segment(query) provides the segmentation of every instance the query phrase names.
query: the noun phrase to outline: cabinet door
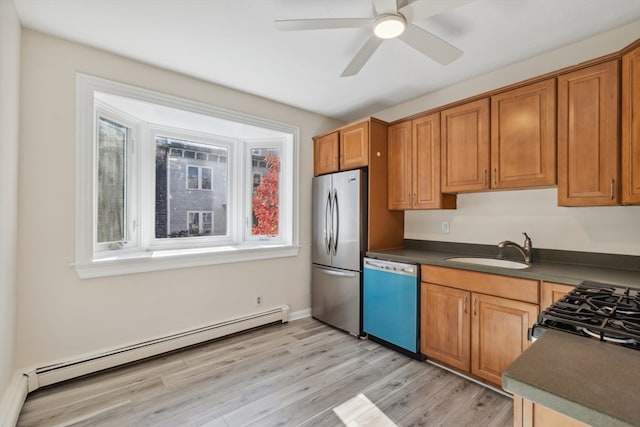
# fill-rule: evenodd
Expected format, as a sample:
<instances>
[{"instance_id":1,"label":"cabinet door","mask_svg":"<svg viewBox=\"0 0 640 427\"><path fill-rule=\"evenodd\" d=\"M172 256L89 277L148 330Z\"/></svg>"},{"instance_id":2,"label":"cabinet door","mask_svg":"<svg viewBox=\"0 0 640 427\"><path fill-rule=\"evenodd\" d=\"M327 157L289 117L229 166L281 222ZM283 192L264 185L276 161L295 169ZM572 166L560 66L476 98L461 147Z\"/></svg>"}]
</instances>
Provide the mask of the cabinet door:
<instances>
[{"instance_id":1,"label":"cabinet door","mask_svg":"<svg viewBox=\"0 0 640 427\"><path fill-rule=\"evenodd\" d=\"M622 204L640 204L640 47L623 56L622 63L622 184Z\"/></svg>"},{"instance_id":2,"label":"cabinet door","mask_svg":"<svg viewBox=\"0 0 640 427\"><path fill-rule=\"evenodd\" d=\"M361 122L340 130L340 169L345 170L363 167L368 165L369 131L369 122Z\"/></svg>"},{"instance_id":3,"label":"cabinet door","mask_svg":"<svg viewBox=\"0 0 640 427\"><path fill-rule=\"evenodd\" d=\"M441 159L442 191L448 193L478 190L485 190L489 188L489 112L489 99L485 98L446 110L441 113Z\"/></svg>"},{"instance_id":4,"label":"cabinet door","mask_svg":"<svg viewBox=\"0 0 640 427\"><path fill-rule=\"evenodd\" d=\"M501 189L530 187L551 186L556 185L556 83L555 78L496 95L491 98L491 187Z\"/></svg>"},{"instance_id":5,"label":"cabinet door","mask_svg":"<svg viewBox=\"0 0 640 427\"><path fill-rule=\"evenodd\" d=\"M440 158L440 113L435 113L412 121L413 159L413 209L456 209L456 196L451 194L442 194L441 189Z\"/></svg>"},{"instance_id":6,"label":"cabinet door","mask_svg":"<svg viewBox=\"0 0 640 427\"><path fill-rule=\"evenodd\" d=\"M389 127L388 136L388 208L391 210L403 210L411 208L412 194L412 146L411 123L409 120Z\"/></svg>"},{"instance_id":7,"label":"cabinet door","mask_svg":"<svg viewBox=\"0 0 640 427\"><path fill-rule=\"evenodd\" d=\"M619 101L619 62L615 60L563 75L558 78L558 205L563 206L616 205L620 202L620 190L618 161L619 149L618 137Z\"/></svg>"},{"instance_id":8,"label":"cabinet door","mask_svg":"<svg viewBox=\"0 0 640 427\"><path fill-rule=\"evenodd\" d=\"M541 310L544 310L552 304L560 299L569 292L575 288L575 286L571 285L543 281L541 284L541 295L540 304Z\"/></svg>"},{"instance_id":9,"label":"cabinet door","mask_svg":"<svg viewBox=\"0 0 640 427\"><path fill-rule=\"evenodd\" d=\"M528 346L528 328L535 323L538 313L538 305L508 299L473 293L471 328L472 353L472 363L471 372L475 375L484 379L500 387L502 371L508 367Z\"/></svg>"},{"instance_id":10,"label":"cabinet door","mask_svg":"<svg viewBox=\"0 0 640 427\"><path fill-rule=\"evenodd\" d=\"M514 396L514 427L589 427L588 425L543 406L522 398L518 396Z\"/></svg>"},{"instance_id":11,"label":"cabinet door","mask_svg":"<svg viewBox=\"0 0 640 427\"><path fill-rule=\"evenodd\" d=\"M469 311L470 293L462 290L423 282L421 286L421 321L420 344L421 352L428 357L458 369L468 372L470 367L470 315Z\"/></svg>"},{"instance_id":12,"label":"cabinet door","mask_svg":"<svg viewBox=\"0 0 640 427\"><path fill-rule=\"evenodd\" d=\"M314 138L314 176L335 172L339 169L338 157L339 143L338 144L339 135L337 131L320 137Z\"/></svg>"}]
</instances>

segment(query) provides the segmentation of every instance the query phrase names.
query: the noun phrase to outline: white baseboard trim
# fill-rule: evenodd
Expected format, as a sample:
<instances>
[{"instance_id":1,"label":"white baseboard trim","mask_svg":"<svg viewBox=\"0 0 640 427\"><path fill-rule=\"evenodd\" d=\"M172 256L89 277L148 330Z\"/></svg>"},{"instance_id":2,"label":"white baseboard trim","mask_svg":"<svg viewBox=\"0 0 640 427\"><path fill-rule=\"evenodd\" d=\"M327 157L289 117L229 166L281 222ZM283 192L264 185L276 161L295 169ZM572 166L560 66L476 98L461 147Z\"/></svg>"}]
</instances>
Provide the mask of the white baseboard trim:
<instances>
[{"instance_id":1,"label":"white baseboard trim","mask_svg":"<svg viewBox=\"0 0 640 427\"><path fill-rule=\"evenodd\" d=\"M172 334L125 346L82 355L69 359L52 363L33 369L26 369L24 372L27 378L29 392L41 387L150 357L189 346L268 324L276 322L289 322L289 305L283 305L278 307L205 326Z\"/></svg>"},{"instance_id":2,"label":"white baseboard trim","mask_svg":"<svg viewBox=\"0 0 640 427\"><path fill-rule=\"evenodd\" d=\"M27 376L20 372L15 372L10 381L0 401L0 427L14 427L16 424L28 393Z\"/></svg>"},{"instance_id":3,"label":"white baseboard trim","mask_svg":"<svg viewBox=\"0 0 640 427\"><path fill-rule=\"evenodd\" d=\"M307 309L298 310L294 312L291 312L290 316L289 317L289 321L299 320L300 319L304 318L311 317L311 309L309 308L305 308Z\"/></svg>"}]
</instances>

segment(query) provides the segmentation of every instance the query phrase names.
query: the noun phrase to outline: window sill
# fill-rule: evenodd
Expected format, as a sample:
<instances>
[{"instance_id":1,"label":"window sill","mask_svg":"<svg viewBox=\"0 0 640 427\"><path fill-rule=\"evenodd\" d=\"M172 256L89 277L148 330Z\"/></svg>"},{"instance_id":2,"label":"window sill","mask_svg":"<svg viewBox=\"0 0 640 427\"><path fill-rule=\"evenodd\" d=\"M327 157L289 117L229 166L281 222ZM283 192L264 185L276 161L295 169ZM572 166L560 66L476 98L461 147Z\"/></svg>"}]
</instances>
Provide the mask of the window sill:
<instances>
[{"instance_id":1,"label":"window sill","mask_svg":"<svg viewBox=\"0 0 640 427\"><path fill-rule=\"evenodd\" d=\"M76 262L74 266L78 275L82 279L175 269L229 263L297 256L299 251L299 246L253 246L228 246L204 248L159 250L147 251L122 252L111 256L105 256L85 262Z\"/></svg>"}]
</instances>

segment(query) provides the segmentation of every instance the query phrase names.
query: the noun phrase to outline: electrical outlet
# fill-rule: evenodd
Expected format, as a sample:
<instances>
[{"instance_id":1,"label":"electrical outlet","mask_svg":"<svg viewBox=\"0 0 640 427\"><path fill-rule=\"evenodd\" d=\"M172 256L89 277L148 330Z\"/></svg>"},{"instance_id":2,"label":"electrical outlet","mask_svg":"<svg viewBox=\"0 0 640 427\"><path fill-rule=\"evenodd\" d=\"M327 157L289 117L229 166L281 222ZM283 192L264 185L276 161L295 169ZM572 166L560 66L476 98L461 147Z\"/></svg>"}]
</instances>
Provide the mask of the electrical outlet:
<instances>
[{"instance_id":1,"label":"electrical outlet","mask_svg":"<svg viewBox=\"0 0 640 427\"><path fill-rule=\"evenodd\" d=\"M449 222L447 221L443 221L441 224L441 232L444 234L448 234L450 230Z\"/></svg>"},{"instance_id":2,"label":"electrical outlet","mask_svg":"<svg viewBox=\"0 0 640 427\"><path fill-rule=\"evenodd\" d=\"M262 304L261 303L261 298L259 295L256 299L257 306L258 305Z\"/></svg>"}]
</instances>

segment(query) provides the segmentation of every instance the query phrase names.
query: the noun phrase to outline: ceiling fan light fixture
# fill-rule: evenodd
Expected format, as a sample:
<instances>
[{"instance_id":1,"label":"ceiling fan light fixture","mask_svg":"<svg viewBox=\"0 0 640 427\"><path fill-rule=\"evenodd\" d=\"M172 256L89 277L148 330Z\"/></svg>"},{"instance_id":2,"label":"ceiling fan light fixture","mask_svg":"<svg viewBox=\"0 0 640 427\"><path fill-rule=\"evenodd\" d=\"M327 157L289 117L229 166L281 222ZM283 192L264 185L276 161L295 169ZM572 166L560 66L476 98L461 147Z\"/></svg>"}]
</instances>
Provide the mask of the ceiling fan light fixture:
<instances>
[{"instance_id":1,"label":"ceiling fan light fixture","mask_svg":"<svg viewBox=\"0 0 640 427\"><path fill-rule=\"evenodd\" d=\"M404 32L406 25L405 18L398 14L384 14L377 18L374 28L374 32L377 37L384 39L389 39L397 37Z\"/></svg>"}]
</instances>

